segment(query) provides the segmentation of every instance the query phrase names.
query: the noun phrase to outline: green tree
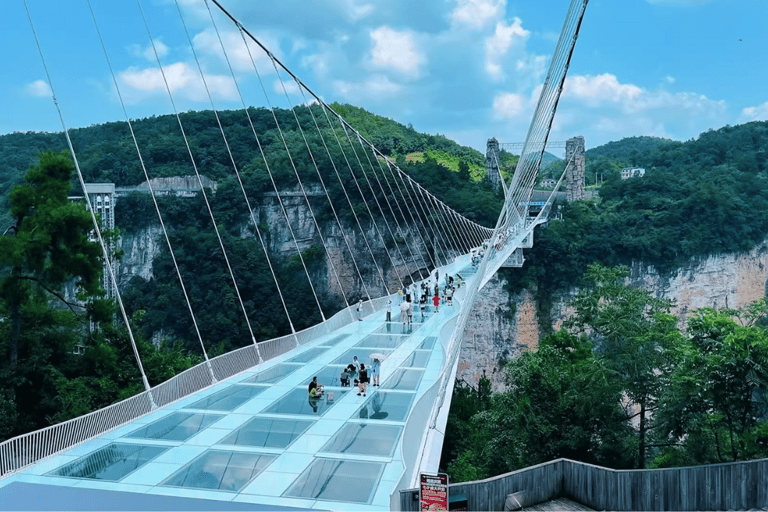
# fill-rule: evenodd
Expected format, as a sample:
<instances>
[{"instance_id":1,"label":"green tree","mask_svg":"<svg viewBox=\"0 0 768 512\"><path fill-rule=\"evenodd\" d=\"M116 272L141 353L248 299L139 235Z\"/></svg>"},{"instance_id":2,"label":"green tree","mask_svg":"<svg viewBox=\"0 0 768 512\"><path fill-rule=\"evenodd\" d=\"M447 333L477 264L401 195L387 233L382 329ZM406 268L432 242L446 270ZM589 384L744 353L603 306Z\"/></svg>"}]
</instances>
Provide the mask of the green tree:
<instances>
[{"instance_id":1,"label":"green tree","mask_svg":"<svg viewBox=\"0 0 768 512\"><path fill-rule=\"evenodd\" d=\"M658 417L659 437L670 446L655 461L656 465L699 464L743 460L768 456L764 417L768 412L768 332L757 323L765 316L766 302L765 298L744 309L700 309L688 322L688 337L674 349L674 371L669 375L661 395Z\"/></svg>"},{"instance_id":2,"label":"green tree","mask_svg":"<svg viewBox=\"0 0 768 512\"><path fill-rule=\"evenodd\" d=\"M101 252L98 244L88 241L88 234L92 227L91 217L83 205L71 202L67 198L74 166L66 155L47 152L40 155L39 164L31 168L25 177L25 182L15 187L9 196L14 223L0 239L0 261L2 268L0 279L0 308L7 321L0 324L0 348L4 357L0 363L0 376L7 384L4 400L0 398L0 406L9 409L0 424L0 432L18 433L43 426L46 417L55 412L56 393L52 369L57 368L64 372L72 367L72 350L88 330L84 312L109 316L109 308L81 305L86 298L100 295ZM64 290L68 282L73 284L77 301L70 298Z\"/></svg>"},{"instance_id":3,"label":"green tree","mask_svg":"<svg viewBox=\"0 0 768 512\"><path fill-rule=\"evenodd\" d=\"M577 333L585 333L592 339L609 369L617 375L630 406L629 419L638 419L638 451L637 458L639 467L644 469L647 455L648 433L653 427L653 417L663 385L662 376L670 371L668 348L679 342L681 335L676 326L677 318L670 314L672 301L653 297L649 291L623 284L629 270L625 267L608 268L598 264L591 264L585 275L585 280L590 286L579 291L571 304L576 309L575 314L566 323L567 328Z\"/></svg>"},{"instance_id":4,"label":"green tree","mask_svg":"<svg viewBox=\"0 0 768 512\"><path fill-rule=\"evenodd\" d=\"M67 199L74 166L65 154L47 152L40 154L39 165L31 168L25 177L25 183L14 187L10 195L11 209L14 223L7 233L13 235L0 237L0 261L6 270L0 282L0 298L6 308L11 324L11 337L8 357L12 368L17 364L22 336L22 308L36 300L54 297L70 308L80 307L64 297L63 286L73 278L79 299L100 294L101 252L99 245L89 241L88 234L93 227L91 216L83 206Z\"/></svg>"}]
</instances>

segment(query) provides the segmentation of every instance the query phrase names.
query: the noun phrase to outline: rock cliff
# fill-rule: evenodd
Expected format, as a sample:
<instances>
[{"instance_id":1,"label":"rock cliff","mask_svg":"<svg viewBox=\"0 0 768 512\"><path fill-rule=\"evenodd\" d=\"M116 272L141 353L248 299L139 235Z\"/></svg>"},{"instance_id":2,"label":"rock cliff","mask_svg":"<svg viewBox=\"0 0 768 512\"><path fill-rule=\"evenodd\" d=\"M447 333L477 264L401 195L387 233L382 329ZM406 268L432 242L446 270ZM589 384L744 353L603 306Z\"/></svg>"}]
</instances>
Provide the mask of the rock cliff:
<instances>
[{"instance_id":1,"label":"rock cliff","mask_svg":"<svg viewBox=\"0 0 768 512\"><path fill-rule=\"evenodd\" d=\"M661 274L654 267L644 266L640 261L632 265L629 280L632 285L641 286L651 291L655 296L672 299L675 303L673 312L680 317L683 328L691 311L704 307L742 307L765 296L768 283L768 240L747 253L729 253L693 260L672 274ZM491 280L481 292L471 312L463 340L458 377L474 385L484 372L497 390L504 388L503 364L523 350L534 349L538 346L540 327L536 313L535 298L530 290L512 297L504 288L502 279L496 278ZM552 301L552 325L557 329L570 313L567 304L576 289Z\"/></svg>"}]
</instances>

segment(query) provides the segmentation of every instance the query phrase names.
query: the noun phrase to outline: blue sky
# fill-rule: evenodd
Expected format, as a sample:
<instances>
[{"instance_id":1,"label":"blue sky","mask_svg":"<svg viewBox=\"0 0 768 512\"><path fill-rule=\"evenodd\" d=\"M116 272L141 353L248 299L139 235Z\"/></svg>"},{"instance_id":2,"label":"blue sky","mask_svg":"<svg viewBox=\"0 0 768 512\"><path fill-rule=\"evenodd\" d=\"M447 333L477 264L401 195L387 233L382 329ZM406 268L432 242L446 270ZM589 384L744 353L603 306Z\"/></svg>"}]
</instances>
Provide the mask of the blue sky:
<instances>
[{"instance_id":1,"label":"blue sky","mask_svg":"<svg viewBox=\"0 0 768 512\"><path fill-rule=\"evenodd\" d=\"M430 133L440 133L481 150L491 135L503 142L523 141L570 0L279 0L219 0L324 101L350 103ZM764 53L768 47L768 0L590 0L550 140L564 140L575 135L585 135L588 148L628 136L651 135L686 141L711 128L768 119L768 70ZM258 75L237 30L210 4L236 76L231 75L203 0L178 0L184 18L179 16L176 0L140 0L178 110L212 108L194 58L196 54L217 109L234 109L243 105L286 105L280 78L258 47L252 49ZM67 126L77 127L125 119L86 0L27 0ZM60 130L60 124L22 0L6 0L0 12L0 67L0 132ZM94 11L129 117L137 118L173 112L136 0L92 0ZM304 101L290 82L284 82L293 103ZM191 46L181 21L187 25Z\"/></svg>"}]
</instances>

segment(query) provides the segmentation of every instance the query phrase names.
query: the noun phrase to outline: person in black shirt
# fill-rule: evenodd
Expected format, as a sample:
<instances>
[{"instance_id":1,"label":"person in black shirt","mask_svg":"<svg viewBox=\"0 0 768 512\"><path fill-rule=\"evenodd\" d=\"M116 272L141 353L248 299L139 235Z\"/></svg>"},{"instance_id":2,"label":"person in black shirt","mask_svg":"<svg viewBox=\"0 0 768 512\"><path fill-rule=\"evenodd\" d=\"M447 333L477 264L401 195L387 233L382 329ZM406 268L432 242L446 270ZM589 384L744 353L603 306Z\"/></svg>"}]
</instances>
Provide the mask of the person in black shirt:
<instances>
[{"instance_id":1,"label":"person in black shirt","mask_svg":"<svg viewBox=\"0 0 768 512\"><path fill-rule=\"evenodd\" d=\"M362 396L366 396L366 391L368 380L368 373L366 369L364 364L360 364L359 381L359 391L357 395L360 396L362 393Z\"/></svg>"}]
</instances>

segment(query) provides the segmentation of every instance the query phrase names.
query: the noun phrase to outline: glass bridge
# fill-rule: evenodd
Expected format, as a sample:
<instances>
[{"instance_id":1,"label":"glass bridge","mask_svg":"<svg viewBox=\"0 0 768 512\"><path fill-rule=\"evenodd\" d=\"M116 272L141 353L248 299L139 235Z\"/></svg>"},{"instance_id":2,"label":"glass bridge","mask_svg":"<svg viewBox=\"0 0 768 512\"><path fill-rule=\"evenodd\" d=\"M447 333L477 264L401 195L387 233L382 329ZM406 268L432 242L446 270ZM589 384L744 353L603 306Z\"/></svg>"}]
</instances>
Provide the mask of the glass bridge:
<instances>
[{"instance_id":1,"label":"glass bridge","mask_svg":"<svg viewBox=\"0 0 768 512\"><path fill-rule=\"evenodd\" d=\"M445 348L453 321L462 306L459 292L452 307L442 304L438 313L428 306L423 321L416 305L412 327L400 323L399 298L392 296L392 322L386 322L383 309L314 341L154 411L120 427L46 459L0 480L0 502L3 509L130 510L274 510L279 509L388 510L400 488L410 488L418 457L423 455L427 419L435 406L439 383L447 364ZM355 356L368 367L373 353L383 354L380 387L369 386L367 396L358 396L356 387L341 387L340 374ZM310 398L306 387L315 375L325 387L325 395L318 399ZM453 266L465 279L475 272L463 258L464 266Z\"/></svg>"}]
</instances>

